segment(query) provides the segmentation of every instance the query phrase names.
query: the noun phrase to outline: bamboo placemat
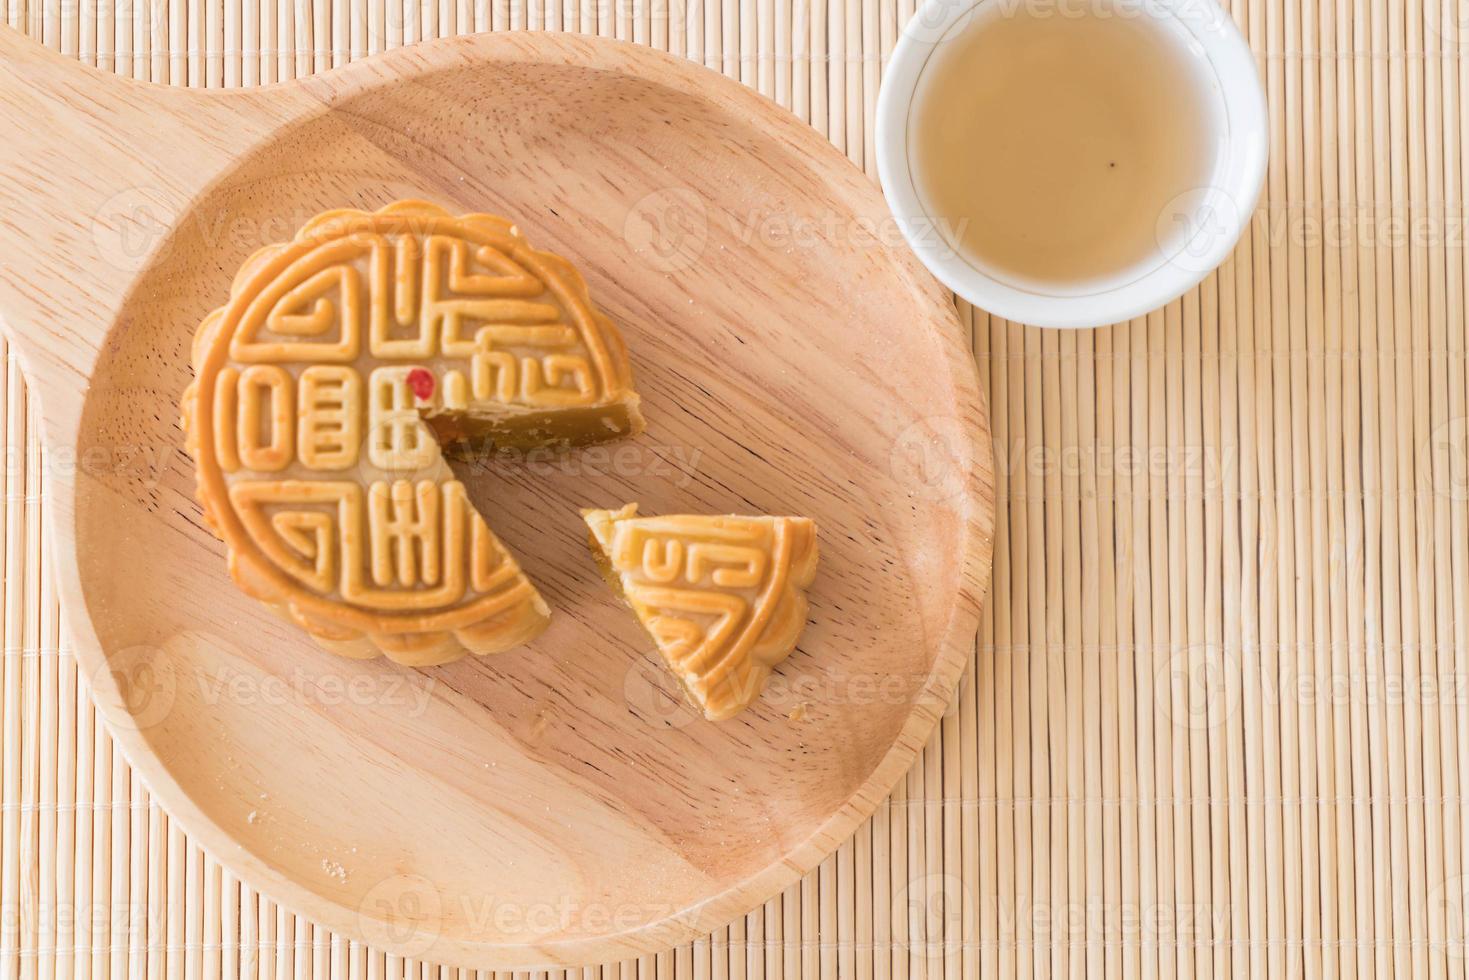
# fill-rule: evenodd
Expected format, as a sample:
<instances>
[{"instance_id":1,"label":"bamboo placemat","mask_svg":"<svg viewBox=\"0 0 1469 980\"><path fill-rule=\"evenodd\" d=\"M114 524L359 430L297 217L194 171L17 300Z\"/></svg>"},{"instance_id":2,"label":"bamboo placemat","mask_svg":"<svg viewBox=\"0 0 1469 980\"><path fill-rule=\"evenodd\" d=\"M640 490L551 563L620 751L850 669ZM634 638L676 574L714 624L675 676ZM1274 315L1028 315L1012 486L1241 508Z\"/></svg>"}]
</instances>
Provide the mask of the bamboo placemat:
<instances>
[{"instance_id":1,"label":"bamboo placemat","mask_svg":"<svg viewBox=\"0 0 1469 980\"><path fill-rule=\"evenodd\" d=\"M1469 387L1466 377L1465 135L1469 129L1469 11L1461 0L1232 0L1268 84L1273 147L1266 198L1237 254L1197 290L1154 316L1094 332L1042 333L962 309L991 402L1001 491L993 591L967 682L921 761L860 833L798 886L703 941L658 956L584 971L585 980L674 976L696 980L1015 976L1464 978L1469 686ZM365 950L277 906L224 873L157 807L100 728L69 653L39 533L47 492L33 411L14 358L7 357L3 380L5 515L0 977L425 976L438 968ZM794 110L872 174L872 112L882 65L912 0L453 0L118 0L9 1L8 21L70 55L142 79L197 86L252 84L309 73L422 37L490 29L577 29L657 45L733 75Z\"/></svg>"}]
</instances>

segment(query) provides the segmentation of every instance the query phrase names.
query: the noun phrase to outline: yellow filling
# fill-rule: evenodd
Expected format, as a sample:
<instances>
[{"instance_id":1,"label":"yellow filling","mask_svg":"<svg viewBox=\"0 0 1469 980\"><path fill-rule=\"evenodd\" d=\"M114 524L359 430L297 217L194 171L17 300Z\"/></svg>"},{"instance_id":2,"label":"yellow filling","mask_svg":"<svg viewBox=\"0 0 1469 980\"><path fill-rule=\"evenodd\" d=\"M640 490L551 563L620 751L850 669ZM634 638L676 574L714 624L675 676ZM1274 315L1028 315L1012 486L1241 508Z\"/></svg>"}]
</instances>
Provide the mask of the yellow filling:
<instances>
[{"instance_id":1,"label":"yellow filling","mask_svg":"<svg viewBox=\"0 0 1469 980\"><path fill-rule=\"evenodd\" d=\"M630 605L621 581L621 577L614 569L610 558L600 544L595 534L588 534L589 546L593 554L594 561L599 571L620 599L626 604Z\"/></svg>"},{"instance_id":2,"label":"yellow filling","mask_svg":"<svg viewBox=\"0 0 1469 980\"><path fill-rule=\"evenodd\" d=\"M491 452L521 453L539 449L558 451L618 439L634 434L637 428L638 415L625 403L602 406L495 416L478 416L465 413L428 415L425 420L437 439L444 455L449 459L463 461Z\"/></svg>"},{"instance_id":3,"label":"yellow filling","mask_svg":"<svg viewBox=\"0 0 1469 980\"><path fill-rule=\"evenodd\" d=\"M622 582L620 574L614 569L610 557L602 547L595 534L589 534L588 538L594 561L602 575L622 602L632 608ZM687 703L701 714L704 714L700 699L690 687L681 672L672 665L664 654L656 636L639 615L639 624L647 636L653 641L655 649L669 671L677 681Z\"/></svg>"}]
</instances>

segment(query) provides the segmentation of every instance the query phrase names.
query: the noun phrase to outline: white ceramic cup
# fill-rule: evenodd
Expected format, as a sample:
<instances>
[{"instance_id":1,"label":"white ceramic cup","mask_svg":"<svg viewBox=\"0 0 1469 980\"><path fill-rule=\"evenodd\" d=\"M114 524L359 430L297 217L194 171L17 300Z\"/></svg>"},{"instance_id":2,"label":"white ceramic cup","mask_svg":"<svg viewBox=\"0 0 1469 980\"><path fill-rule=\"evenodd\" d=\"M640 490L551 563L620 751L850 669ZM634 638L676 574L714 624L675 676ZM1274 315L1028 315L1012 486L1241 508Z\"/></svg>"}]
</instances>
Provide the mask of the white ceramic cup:
<instances>
[{"instance_id":1,"label":"white ceramic cup","mask_svg":"<svg viewBox=\"0 0 1469 980\"><path fill-rule=\"evenodd\" d=\"M1129 319L1162 307L1194 286L1227 257L1251 219L1263 182L1269 150L1265 97L1253 56L1231 19L1211 0L928 0L905 27L883 77L876 113L876 151L879 176L887 201L906 240L935 276L974 306L1010 320L1043 327L1092 327ZM1114 13L1155 19L1158 43L1174 44L1207 83L1197 87L1217 124L1207 156L1214 161L1207 183L1170 203L1177 212L1160 214L1157 253L1108 277L1069 287L1064 283L1038 285L1011 279L962 253L944 232L948 219L926 212L910 164L910 123L925 69L937 48L967 31L979 31L1024 5L1052 5L1062 16L1103 6Z\"/></svg>"}]
</instances>

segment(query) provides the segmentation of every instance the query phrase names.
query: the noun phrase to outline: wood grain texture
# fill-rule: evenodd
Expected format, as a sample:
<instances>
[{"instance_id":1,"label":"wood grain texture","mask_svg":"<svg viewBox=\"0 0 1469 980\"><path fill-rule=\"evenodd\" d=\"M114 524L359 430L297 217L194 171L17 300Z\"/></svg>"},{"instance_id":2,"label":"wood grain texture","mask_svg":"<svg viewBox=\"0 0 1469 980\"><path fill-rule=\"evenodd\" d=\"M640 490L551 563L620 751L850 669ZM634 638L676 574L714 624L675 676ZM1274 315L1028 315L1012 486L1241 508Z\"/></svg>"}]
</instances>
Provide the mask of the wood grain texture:
<instances>
[{"instance_id":1,"label":"wood grain texture","mask_svg":"<svg viewBox=\"0 0 1469 980\"><path fill-rule=\"evenodd\" d=\"M936 725L973 647L993 542L993 476L984 403L953 305L902 247L884 243L882 198L860 172L797 120L728 79L644 47L544 33L444 39L267 91L212 94L133 84L88 71L8 31L0 34L0 127L14 132L0 165L17 183L0 232L9 260L0 281L9 339L40 397L45 444L80 461L49 484L54 566L80 668L128 761L183 825L245 880L337 930L401 953L477 967L572 965L669 948L770 898L841 843L899 779ZM331 656L230 584L220 546L203 525L176 415L194 331L246 257L331 207L377 208L404 197L513 216L528 237L574 262L633 350L649 431L624 445L461 470L468 492L556 610L548 633L511 653L419 670ZM644 634L604 584L588 553L579 508L629 499L653 513L772 513L808 515L820 529L823 557L807 630L756 706L728 724L709 724L663 689Z\"/></svg>"},{"instance_id":2,"label":"wood grain texture","mask_svg":"<svg viewBox=\"0 0 1469 980\"><path fill-rule=\"evenodd\" d=\"M1228 264L1169 309L1064 346L1058 337L961 309L993 408L1000 495L993 592L970 673L922 758L847 845L767 905L676 950L570 972L582 980L1000 977L1464 977L1469 748L1469 525L1464 232L1469 60L1462 5L1449 0L1230 0L1266 79L1272 115L1272 172L1250 232ZM63 635L38 523L52 504L32 397L11 357L5 376L4 672L0 719L0 971L10 976L427 978L460 974L351 942L237 882L181 835L102 732ZM914 0L473 1L437 4L438 32L545 27L646 41L757 85L870 170L871 114L882 62ZM345 61L419 37L427 6L414 0L331 3L329 45L317 32L317 3L298 31L291 4L227 0L12 2L5 16L57 50L110 70L180 85L252 84L296 71L295 50L319 48ZM341 17L349 20L346 50L335 51Z\"/></svg>"}]
</instances>

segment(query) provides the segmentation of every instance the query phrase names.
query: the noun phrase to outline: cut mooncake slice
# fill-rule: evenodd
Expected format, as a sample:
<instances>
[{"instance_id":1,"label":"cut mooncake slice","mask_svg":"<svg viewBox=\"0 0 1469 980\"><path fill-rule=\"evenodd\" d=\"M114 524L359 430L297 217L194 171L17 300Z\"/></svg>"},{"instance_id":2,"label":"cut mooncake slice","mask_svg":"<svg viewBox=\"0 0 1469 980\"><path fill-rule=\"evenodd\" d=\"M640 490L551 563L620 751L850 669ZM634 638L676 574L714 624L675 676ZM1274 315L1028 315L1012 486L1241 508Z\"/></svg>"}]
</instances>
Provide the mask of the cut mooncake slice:
<instances>
[{"instance_id":1,"label":"cut mooncake slice","mask_svg":"<svg viewBox=\"0 0 1469 980\"><path fill-rule=\"evenodd\" d=\"M547 624L550 609L478 512L446 462L441 440L498 448L567 447L635 434L643 428L625 350L613 323L592 305L583 279L566 260L532 247L508 220L483 214L456 216L423 201L403 201L374 212L332 211L309 221L293 240L264 248L247 260L236 275L226 305L206 316L193 341L194 378L181 405L204 515L228 548L230 572L242 590L283 612L329 650L352 658L383 654L400 663L422 666L508 649L537 635Z\"/></svg>"},{"instance_id":2,"label":"cut mooncake slice","mask_svg":"<svg viewBox=\"0 0 1469 980\"><path fill-rule=\"evenodd\" d=\"M585 510L592 550L605 576L631 607L653 639L663 659L708 720L729 719L756 700L773 668L791 653L806 622L808 606L805 591L814 577L818 559L815 524L800 517L675 515L639 518L636 503L616 511Z\"/></svg>"}]
</instances>

